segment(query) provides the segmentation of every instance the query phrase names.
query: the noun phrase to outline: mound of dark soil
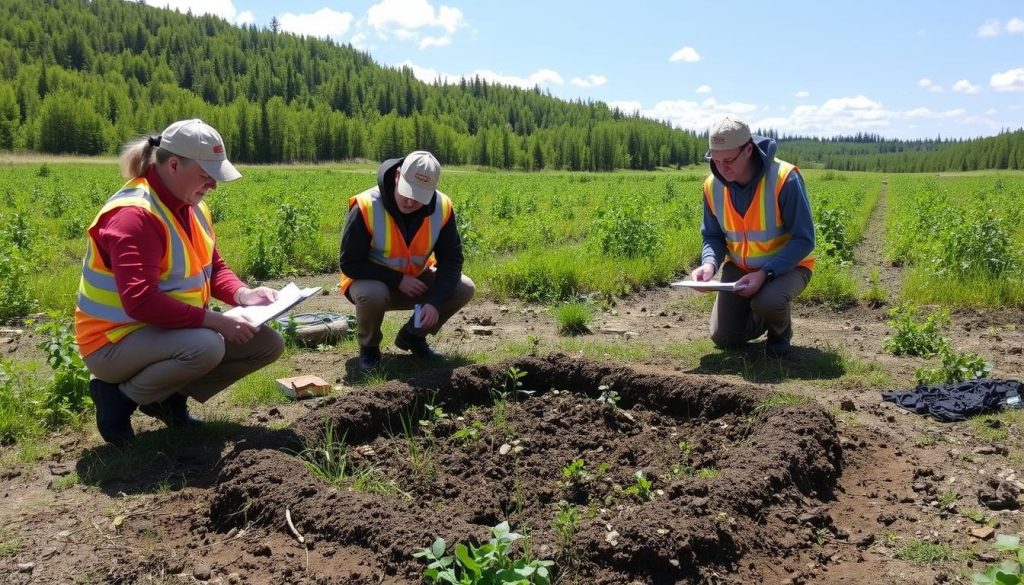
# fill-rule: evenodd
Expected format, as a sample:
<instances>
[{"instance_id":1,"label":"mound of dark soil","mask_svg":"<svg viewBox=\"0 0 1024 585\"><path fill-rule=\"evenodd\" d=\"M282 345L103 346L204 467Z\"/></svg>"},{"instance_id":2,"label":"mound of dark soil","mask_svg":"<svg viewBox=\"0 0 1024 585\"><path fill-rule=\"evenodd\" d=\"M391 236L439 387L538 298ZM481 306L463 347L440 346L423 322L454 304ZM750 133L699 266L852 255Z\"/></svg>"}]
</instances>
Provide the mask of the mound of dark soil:
<instances>
[{"instance_id":1,"label":"mound of dark soil","mask_svg":"<svg viewBox=\"0 0 1024 585\"><path fill-rule=\"evenodd\" d=\"M250 448L228 455L211 506L211 525L221 531L253 524L285 528L286 509L319 555L363 550L367 566L378 567L399 583L420 583L423 565L411 555L441 536L448 542L482 542L490 536L489 528L504 520L529 537L531 555L556 561L557 571L586 583L669 583L704 578L735 565L751 549L767 553L803 527L780 525L777 518L794 518L830 498L842 463L833 418L812 404L772 405L763 389L725 383L707 376L657 376L558 354L459 369L444 378L394 382L327 401L291 428L303 441L282 449ZM324 441L329 426L336 442L343 436L347 466L345 478L332 485L316 474L296 454L305 451L307 459L332 447ZM327 583L347 576L322 576Z\"/></svg>"}]
</instances>

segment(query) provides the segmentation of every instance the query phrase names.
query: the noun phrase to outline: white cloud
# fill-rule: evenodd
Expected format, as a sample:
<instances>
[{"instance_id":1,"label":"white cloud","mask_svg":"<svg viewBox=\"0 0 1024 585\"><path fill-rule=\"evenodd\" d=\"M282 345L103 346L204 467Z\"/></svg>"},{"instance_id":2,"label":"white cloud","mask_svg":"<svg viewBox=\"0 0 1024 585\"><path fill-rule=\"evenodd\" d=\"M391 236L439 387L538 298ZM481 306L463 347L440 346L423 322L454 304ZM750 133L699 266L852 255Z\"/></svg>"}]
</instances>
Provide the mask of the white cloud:
<instances>
[{"instance_id":1,"label":"white cloud","mask_svg":"<svg viewBox=\"0 0 1024 585\"><path fill-rule=\"evenodd\" d=\"M805 90L802 90L795 93L794 96L798 98L806 98L810 96L810 92L809 92Z\"/></svg>"},{"instance_id":2,"label":"white cloud","mask_svg":"<svg viewBox=\"0 0 1024 585\"><path fill-rule=\"evenodd\" d=\"M587 88L598 87L607 83L607 78L602 75L591 74L584 78L575 77L570 80L571 84L578 87Z\"/></svg>"},{"instance_id":3,"label":"white cloud","mask_svg":"<svg viewBox=\"0 0 1024 585\"><path fill-rule=\"evenodd\" d=\"M451 42L451 38L447 36L440 37L423 37L419 43L419 48L422 49L427 48L432 46L441 47L449 45Z\"/></svg>"},{"instance_id":4,"label":"white cloud","mask_svg":"<svg viewBox=\"0 0 1024 585\"><path fill-rule=\"evenodd\" d=\"M184 13L191 12L196 15L201 14L209 14L221 17L226 20L236 22L237 10L231 0L145 0L145 3L151 6L166 8Z\"/></svg>"},{"instance_id":5,"label":"white cloud","mask_svg":"<svg viewBox=\"0 0 1024 585\"><path fill-rule=\"evenodd\" d=\"M988 108L990 109L986 110L985 115L991 116L997 114L998 110L994 108Z\"/></svg>"},{"instance_id":6,"label":"white cloud","mask_svg":"<svg viewBox=\"0 0 1024 585\"><path fill-rule=\"evenodd\" d=\"M977 33L979 37L987 38L988 37L994 37L999 35L1001 25L999 20L990 19L978 27Z\"/></svg>"},{"instance_id":7,"label":"white cloud","mask_svg":"<svg viewBox=\"0 0 1024 585\"><path fill-rule=\"evenodd\" d=\"M696 88L695 92L699 94L704 94L713 92L712 91L712 87L706 84L702 84Z\"/></svg>"},{"instance_id":8,"label":"white cloud","mask_svg":"<svg viewBox=\"0 0 1024 585\"><path fill-rule=\"evenodd\" d=\"M997 91L1007 91L1011 92L1024 91L1024 68L1017 68L1003 72L993 74L990 79L990 86Z\"/></svg>"},{"instance_id":9,"label":"white cloud","mask_svg":"<svg viewBox=\"0 0 1024 585\"><path fill-rule=\"evenodd\" d=\"M281 14L278 18L283 31L306 36L321 38L339 38L347 32L355 17L351 13L335 11L329 8L322 8L313 13L299 14L287 13Z\"/></svg>"},{"instance_id":10,"label":"white cloud","mask_svg":"<svg viewBox=\"0 0 1024 585\"><path fill-rule=\"evenodd\" d=\"M923 88L931 92L938 93L943 91L942 86L937 85L932 82L929 78L923 78L918 81L918 86Z\"/></svg>"},{"instance_id":11,"label":"white cloud","mask_svg":"<svg viewBox=\"0 0 1024 585\"><path fill-rule=\"evenodd\" d=\"M981 87L972 83L966 79L961 79L956 82L952 88L954 92L973 94L979 93L981 91Z\"/></svg>"},{"instance_id":12,"label":"white cloud","mask_svg":"<svg viewBox=\"0 0 1024 585\"><path fill-rule=\"evenodd\" d=\"M416 42L420 49L439 46L447 46L451 41L451 35L459 28L465 25L463 13L457 8L442 5L437 10L426 0L385 0L370 7L367 13L365 23L382 39L396 38L405 41ZM424 29L442 29L444 34L431 36L424 33Z\"/></svg>"},{"instance_id":13,"label":"white cloud","mask_svg":"<svg viewBox=\"0 0 1024 585\"><path fill-rule=\"evenodd\" d=\"M670 62L674 62L681 61L689 63L701 61L701 57L693 47L686 46L673 53L670 58Z\"/></svg>"},{"instance_id":14,"label":"white cloud","mask_svg":"<svg viewBox=\"0 0 1024 585\"><path fill-rule=\"evenodd\" d=\"M255 20L254 14L250 11L244 11L239 13L235 20L236 24L244 26L245 25L253 24Z\"/></svg>"},{"instance_id":15,"label":"white cloud","mask_svg":"<svg viewBox=\"0 0 1024 585\"><path fill-rule=\"evenodd\" d=\"M1017 17L1013 17L1003 25L1000 20L992 19L988 20L978 28L978 36L985 38L989 38L999 36L1004 33L1009 34L1019 34L1024 33L1024 19Z\"/></svg>"}]
</instances>

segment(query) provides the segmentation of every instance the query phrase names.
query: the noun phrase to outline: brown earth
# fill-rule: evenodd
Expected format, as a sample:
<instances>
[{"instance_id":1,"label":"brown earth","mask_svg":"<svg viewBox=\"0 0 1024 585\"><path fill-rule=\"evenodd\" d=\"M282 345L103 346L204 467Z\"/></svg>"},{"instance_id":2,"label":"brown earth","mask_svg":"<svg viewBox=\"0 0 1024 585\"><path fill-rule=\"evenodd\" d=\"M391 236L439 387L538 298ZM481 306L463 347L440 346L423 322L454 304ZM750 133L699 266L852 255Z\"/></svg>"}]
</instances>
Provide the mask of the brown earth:
<instances>
[{"instance_id":1,"label":"brown earth","mask_svg":"<svg viewBox=\"0 0 1024 585\"><path fill-rule=\"evenodd\" d=\"M498 364L428 369L393 348L385 348L386 362L405 374L379 387L350 389L354 350L300 351L292 357L294 371L317 374L346 388L332 396L241 413L217 398L199 411L214 421L198 431L173 432L138 416L139 444L124 452L104 446L91 425L52 436L53 454L31 464L17 463L15 447L4 447L0 478L0 583L416 583L424 564L411 556L439 536L453 542L487 538L489 527L507 518L516 530L529 531L533 555L558 561L563 583L854 583L871 584L968 583L970 573L996 560L980 515L1000 533L1020 533L1024 524L1019 513L1024 435L1008 416L948 425L907 413L880 399L879 390L912 387L913 371L925 361L885 354L886 307L838 310L798 304L794 315L797 349L785 360L768 360L755 343L749 352L691 351L707 334L707 304L696 295L659 288L632 295L604 311L580 342L592 344L587 357L569 347L544 307L476 300L438 336L438 348L463 354L496 353L533 335L540 358L522 357ZM949 336L956 349L980 353L993 362L995 378L1024 378L1024 314L1017 310L955 311ZM380 494L333 487L313 475L294 455L317 446L327 420L345 437L353 470L371 470ZM857 252L855 271L864 278L877 265L890 296L899 284L899 271L880 260L880 228L870 228ZM578 505L582 516L570 548L560 544L551 522L560 499ZM0 349L7 357L40 359L34 333L0 333ZM508 366L526 371L523 388L537 392L495 407L494 390L509 390ZM639 470L653 482L654 497L645 503L625 492ZM335 293L309 300L304 310L351 310ZM778 391L811 400L765 410L756 406ZM560 470L577 456L585 460L587 476L568 484ZM954 556L929 561L916 552L940 544ZM618 408L594 400L603 385L620 394ZM284 519L287 510L306 543L299 543ZM301 285L330 284L331 276L299 279ZM594 356L594 346L634 359ZM713 467L718 476L697 479L692 472ZM444 416L432 418L426 404L442 405ZM476 437L458 437L457 429L477 428ZM419 431L404 438L402 419ZM471 332L481 323L491 328L489 336Z\"/></svg>"}]
</instances>

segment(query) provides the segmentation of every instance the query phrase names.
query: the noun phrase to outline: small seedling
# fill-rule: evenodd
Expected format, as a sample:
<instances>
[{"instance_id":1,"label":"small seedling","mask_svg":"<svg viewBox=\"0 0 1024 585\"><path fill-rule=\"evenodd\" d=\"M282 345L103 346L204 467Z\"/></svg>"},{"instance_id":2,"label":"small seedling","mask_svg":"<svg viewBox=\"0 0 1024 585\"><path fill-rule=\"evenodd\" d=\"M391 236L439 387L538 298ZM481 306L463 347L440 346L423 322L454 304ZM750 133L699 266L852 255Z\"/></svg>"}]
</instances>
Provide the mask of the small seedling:
<instances>
[{"instance_id":1,"label":"small seedling","mask_svg":"<svg viewBox=\"0 0 1024 585\"><path fill-rule=\"evenodd\" d=\"M563 477L566 479L568 485L577 485L585 481L588 476L585 466L584 458L577 458L561 469Z\"/></svg>"},{"instance_id":2,"label":"small seedling","mask_svg":"<svg viewBox=\"0 0 1024 585\"><path fill-rule=\"evenodd\" d=\"M642 470L638 470L635 475L635 483L624 490L625 493L634 496L639 502L647 502L653 499L654 494L651 489L652 485L651 481L644 477Z\"/></svg>"},{"instance_id":3,"label":"small seedling","mask_svg":"<svg viewBox=\"0 0 1024 585\"><path fill-rule=\"evenodd\" d=\"M600 385L598 388L600 394L597 401L616 408L621 398L617 391L612 390L606 385Z\"/></svg>"},{"instance_id":4,"label":"small seedling","mask_svg":"<svg viewBox=\"0 0 1024 585\"><path fill-rule=\"evenodd\" d=\"M557 536L557 545L563 557L571 559L573 550L572 548L573 540L579 525L580 519L580 512L578 508L563 500L558 502L555 515L552 521L552 526Z\"/></svg>"},{"instance_id":5,"label":"small seedling","mask_svg":"<svg viewBox=\"0 0 1024 585\"><path fill-rule=\"evenodd\" d=\"M456 431L452 434L452 438L461 443L464 444L475 442L480 439L480 432L486 428L486 426L482 421L476 420L471 423L471 424Z\"/></svg>"}]
</instances>

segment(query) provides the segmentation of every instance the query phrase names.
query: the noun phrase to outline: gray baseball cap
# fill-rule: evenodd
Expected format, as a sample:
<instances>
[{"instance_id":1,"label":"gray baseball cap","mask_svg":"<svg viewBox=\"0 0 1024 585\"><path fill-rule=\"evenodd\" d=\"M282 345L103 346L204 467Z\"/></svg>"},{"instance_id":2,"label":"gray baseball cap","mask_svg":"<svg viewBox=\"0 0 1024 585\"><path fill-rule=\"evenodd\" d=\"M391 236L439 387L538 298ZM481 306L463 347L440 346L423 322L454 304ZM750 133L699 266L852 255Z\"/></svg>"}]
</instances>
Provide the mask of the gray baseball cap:
<instances>
[{"instance_id":1,"label":"gray baseball cap","mask_svg":"<svg viewBox=\"0 0 1024 585\"><path fill-rule=\"evenodd\" d=\"M176 122L167 127L161 134L159 147L178 156L196 161L204 171L218 182L228 182L241 178L241 173L227 160L223 139L215 129L199 119L190 119Z\"/></svg>"},{"instance_id":2,"label":"gray baseball cap","mask_svg":"<svg viewBox=\"0 0 1024 585\"><path fill-rule=\"evenodd\" d=\"M744 145L751 140L751 132L749 127L746 123L728 116L714 123L709 130L709 148L711 151L736 149Z\"/></svg>"},{"instance_id":3,"label":"gray baseball cap","mask_svg":"<svg viewBox=\"0 0 1024 585\"><path fill-rule=\"evenodd\" d=\"M441 171L440 164L434 155L427 151L414 151L406 157L400 169L396 192L400 195L425 205L429 204L434 195Z\"/></svg>"}]
</instances>

